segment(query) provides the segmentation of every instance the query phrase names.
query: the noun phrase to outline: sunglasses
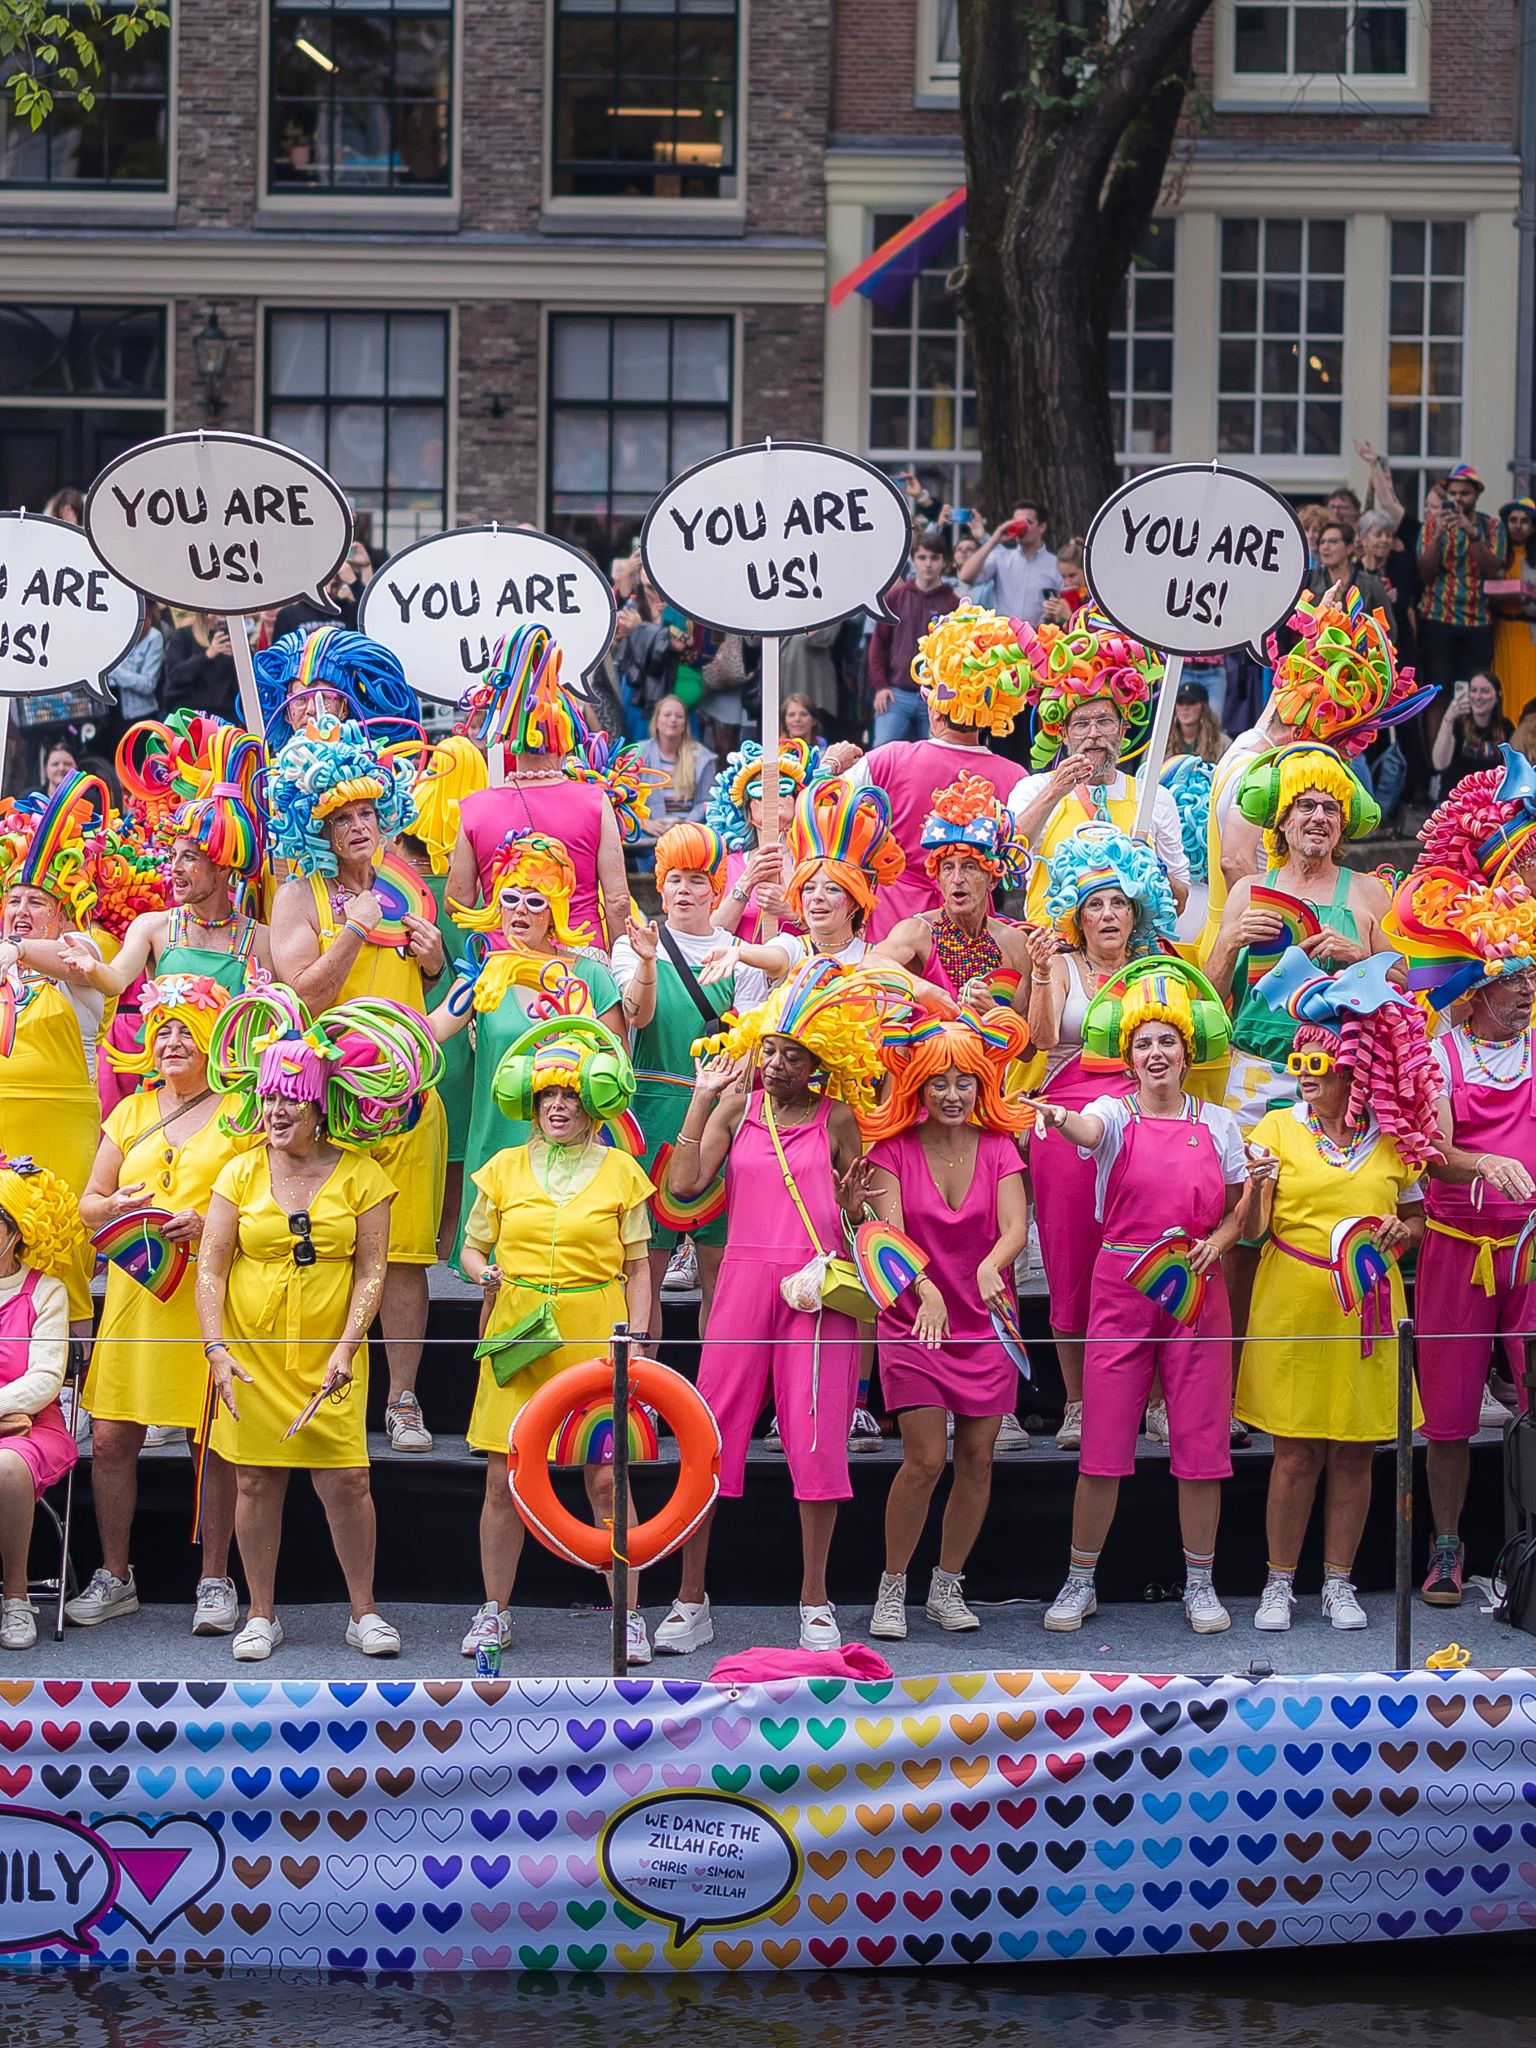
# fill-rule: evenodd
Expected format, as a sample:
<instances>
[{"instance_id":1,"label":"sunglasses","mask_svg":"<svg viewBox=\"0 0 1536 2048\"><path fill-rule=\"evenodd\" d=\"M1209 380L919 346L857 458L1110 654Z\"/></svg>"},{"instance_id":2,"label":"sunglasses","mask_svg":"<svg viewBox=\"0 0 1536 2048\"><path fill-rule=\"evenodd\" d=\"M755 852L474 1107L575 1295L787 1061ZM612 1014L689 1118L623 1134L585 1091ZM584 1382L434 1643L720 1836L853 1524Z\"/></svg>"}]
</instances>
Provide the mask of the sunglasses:
<instances>
[{"instance_id":1,"label":"sunglasses","mask_svg":"<svg viewBox=\"0 0 1536 2048\"><path fill-rule=\"evenodd\" d=\"M1288 1073L1294 1076L1322 1077L1334 1071L1337 1065L1336 1055L1321 1049L1308 1049L1301 1051L1292 1051L1287 1057L1286 1065Z\"/></svg>"},{"instance_id":2,"label":"sunglasses","mask_svg":"<svg viewBox=\"0 0 1536 2048\"><path fill-rule=\"evenodd\" d=\"M307 1209L287 1215L288 1229L295 1240L293 1255L294 1264L303 1269L317 1263L318 1254L312 1239L312 1220Z\"/></svg>"},{"instance_id":3,"label":"sunglasses","mask_svg":"<svg viewBox=\"0 0 1536 2048\"><path fill-rule=\"evenodd\" d=\"M550 899L543 894L504 887L498 894L498 906L504 910L514 910L520 908L536 913L550 909Z\"/></svg>"}]
</instances>

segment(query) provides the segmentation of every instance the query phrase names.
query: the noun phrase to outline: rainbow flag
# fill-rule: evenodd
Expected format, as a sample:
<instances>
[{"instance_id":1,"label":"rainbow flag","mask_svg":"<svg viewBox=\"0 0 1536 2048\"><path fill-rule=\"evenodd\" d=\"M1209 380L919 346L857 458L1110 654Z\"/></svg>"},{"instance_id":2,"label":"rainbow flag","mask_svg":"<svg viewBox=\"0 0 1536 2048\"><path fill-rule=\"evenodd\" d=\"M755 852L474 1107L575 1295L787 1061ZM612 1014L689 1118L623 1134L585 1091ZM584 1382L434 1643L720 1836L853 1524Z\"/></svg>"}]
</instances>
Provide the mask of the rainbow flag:
<instances>
[{"instance_id":1,"label":"rainbow flag","mask_svg":"<svg viewBox=\"0 0 1536 2048\"><path fill-rule=\"evenodd\" d=\"M964 225L967 194L964 184L919 214L830 287L829 304L836 309L854 292L887 310L895 308L913 285L920 272L957 239Z\"/></svg>"}]
</instances>

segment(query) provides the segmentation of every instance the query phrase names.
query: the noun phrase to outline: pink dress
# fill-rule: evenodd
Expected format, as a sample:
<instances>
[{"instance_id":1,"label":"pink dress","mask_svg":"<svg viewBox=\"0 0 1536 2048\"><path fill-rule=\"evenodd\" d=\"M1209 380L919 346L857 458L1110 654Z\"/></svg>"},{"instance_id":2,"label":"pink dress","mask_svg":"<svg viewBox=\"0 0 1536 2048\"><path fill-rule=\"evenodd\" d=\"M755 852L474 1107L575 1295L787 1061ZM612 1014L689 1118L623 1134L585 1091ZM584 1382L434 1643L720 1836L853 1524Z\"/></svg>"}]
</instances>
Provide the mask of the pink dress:
<instances>
[{"instance_id":1,"label":"pink dress","mask_svg":"<svg viewBox=\"0 0 1536 2048\"><path fill-rule=\"evenodd\" d=\"M1099 1236L1094 1223L1095 1167L1054 1132L1047 1139L1031 1141L1030 1164L1036 1226L1049 1292L1049 1317L1052 1328L1068 1336L1085 1331L1088 1325L1090 1296ZM1077 1111L1101 1095L1129 1095L1135 1080L1123 1071L1085 1072L1079 1052L1066 1060L1040 1091L1047 1101Z\"/></svg>"},{"instance_id":2,"label":"pink dress","mask_svg":"<svg viewBox=\"0 0 1536 2048\"><path fill-rule=\"evenodd\" d=\"M921 833L936 794L964 774L980 776L990 783L1001 801L1029 772L1023 765L994 754L983 746L967 747L921 740L892 742L873 749L863 758L870 782L890 794L893 833L907 859L905 874L881 887L865 934L874 944L903 919L939 908L939 893L924 871Z\"/></svg>"},{"instance_id":3,"label":"pink dress","mask_svg":"<svg viewBox=\"0 0 1536 2048\"><path fill-rule=\"evenodd\" d=\"M762 1114L763 1095L755 1090L734 1139L725 1169L727 1241L708 1322L697 1385L716 1418L722 1438L721 1495L733 1499L742 1494L748 1442L771 1389L796 1500L839 1500L851 1497L846 1446L859 1374L859 1325L850 1317L825 1311L817 1315L789 1307L780 1293L779 1279L805 1265L815 1253L799 1214L789 1196ZM822 1097L809 1123L779 1129L786 1161L825 1251L840 1255L845 1241L834 1188L828 1127L830 1100Z\"/></svg>"},{"instance_id":4,"label":"pink dress","mask_svg":"<svg viewBox=\"0 0 1536 2048\"><path fill-rule=\"evenodd\" d=\"M1220 1266L1208 1274L1203 1307L1194 1327L1188 1329L1124 1278L1134 1259L1172 1227L1207 1236L1224 1216L1226 1179L1212 1132L1189 1098L1178 1119L1145 1119L1133 1110L1106 1184L1085 1351L1081 1474L1094 1477L1124 1477L1133 1474L1136 1437L1155 1374L1160 1368L1169 1421L1171 1473L1176 1479L1199 1481L1230 1477L1230 1415L1233 1390L1230 1307Z\"/></svg>"},{"instance_id":5,"label":"pink dress","mask_svg":"<svg viewBox=\"0 0 1536 2048\"><path fill-rule=\"evenodd\" d=\"M75 1443L64 1421L60 1403L56 1399L33 1418L30 1433L0 1437L0 1450L17 1455L30 1469L37 1499L70 1470L78 1458ZM38 1272L28 1269L21 1285L0 1308L0 1412L8 1412L4 1389L31 1371L31 1337L36 1317L35 1300Z\"/></svg>"},{"instance_id":6,"label":"pink dress","mask_svg":"<svg viewBox=\"0 0 1536 2048\"><path fill-rule=\"evenodd\" d=\"M971 1184L959 1208L951 1209L936 1184L916 1126L896 1137L876 1142L869 1155L872 1164L892 1174L900 1189L904 1230L930 1258L926 1277L941 1291L948 1311L949 1339L940 1351L920 1345L913 1335L917 1301L916 1288L909 1288L877 1319L881 1390L888 1410L934 1406L965 1416L999 1416L1015 1412L1019 1373L993 1332L990 1315L977 1290L976 1268L998 1240L998 1189L1005 1180L1024 1171L1016 1143L1005 1133L981 1131Z\"/></svg>"},{"instance_id":7,"label":"pink dress","mask_svg":"<svg viewBox=\"0 0 1536 2048\"><path fill-rule=\"evenodd\" d=\"M507 832L514 830L536 830L560 841L571 857L577 879L568 916L573 929L587 928L585 943L606 950L610 940L600 916L597 882L597 860L607 796L594 785L565 780L509 785L475 792L461 802L460 830L474 852L483 900L488 897L495 854ZM492 947L500 946L499 934L492 936Z\"/></svg>"}]
</instances>

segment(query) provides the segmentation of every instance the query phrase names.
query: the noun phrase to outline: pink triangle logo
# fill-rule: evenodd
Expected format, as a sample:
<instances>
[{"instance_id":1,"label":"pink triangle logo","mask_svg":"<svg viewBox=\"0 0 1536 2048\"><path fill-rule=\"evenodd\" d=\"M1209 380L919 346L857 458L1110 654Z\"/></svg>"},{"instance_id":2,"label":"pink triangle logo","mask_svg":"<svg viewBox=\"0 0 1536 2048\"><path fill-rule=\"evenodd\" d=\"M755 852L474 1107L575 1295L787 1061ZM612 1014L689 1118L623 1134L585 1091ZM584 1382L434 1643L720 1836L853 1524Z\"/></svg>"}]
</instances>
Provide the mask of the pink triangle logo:
<instances>
[{"instance_id":1,"label":"pink triangle logo","mask_svg":"<svg viewBox=\"0 0 1536 2048\"><path fill-rule=\"evenodd\" d=\"M131 1881L147 1901L153 1903L175 1876L189 1854L189 1849L147 1846L128 1848L115 1848L116 1859Z\"/></svg>"}]
</instances>

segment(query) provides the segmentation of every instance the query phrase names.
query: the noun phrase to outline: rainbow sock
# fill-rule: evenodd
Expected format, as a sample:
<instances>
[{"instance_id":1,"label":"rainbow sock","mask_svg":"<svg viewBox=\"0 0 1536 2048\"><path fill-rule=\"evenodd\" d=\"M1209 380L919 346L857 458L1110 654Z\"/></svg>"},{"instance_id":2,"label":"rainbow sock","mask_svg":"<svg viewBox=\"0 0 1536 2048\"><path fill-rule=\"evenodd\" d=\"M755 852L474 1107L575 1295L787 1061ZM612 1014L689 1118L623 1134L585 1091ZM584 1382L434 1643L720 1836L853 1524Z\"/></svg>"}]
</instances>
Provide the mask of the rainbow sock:
<instances>
[{"instance_id":1,"label":"rainbow sock","mask_svg":"<svg viewBox=\"0 0 1536 2048\"><path fill-rule=\"evenodd\" d=\"M1184 1553L1186 1590L1198 1586L1211 1584L1215 1553L1205 1554L1192 1553L1186 1549Z\"/></svg>"}]
</instances>

